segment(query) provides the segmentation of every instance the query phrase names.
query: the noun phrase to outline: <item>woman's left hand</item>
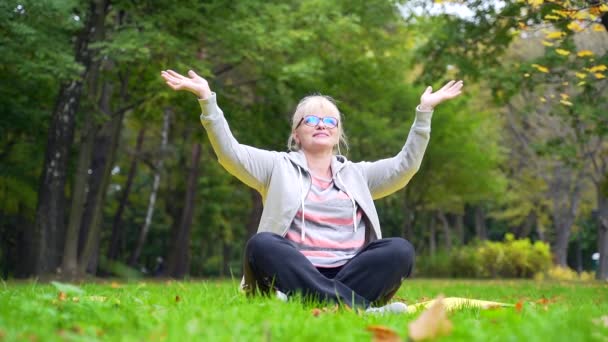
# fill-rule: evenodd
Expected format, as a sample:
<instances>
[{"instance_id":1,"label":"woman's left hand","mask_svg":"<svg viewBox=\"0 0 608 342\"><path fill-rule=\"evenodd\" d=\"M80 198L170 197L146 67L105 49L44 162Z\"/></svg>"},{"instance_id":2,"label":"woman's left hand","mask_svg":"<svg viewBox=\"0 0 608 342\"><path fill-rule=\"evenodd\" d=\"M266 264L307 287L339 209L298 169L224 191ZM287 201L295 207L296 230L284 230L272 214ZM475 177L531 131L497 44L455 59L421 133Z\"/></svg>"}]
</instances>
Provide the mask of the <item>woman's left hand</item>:
<instances>
[{"instance_id":1,"label":"woman's left hand","mask_svg":"<svg viewBox=\"0 0 608 342\"><path fill-rule=\"evenodd\" d=\"M445 101L456 97L461 94L461 90L463 86L463 80L456 81L452 80L443 86L442 88L435 92L432 92L432 87L428 86L425 91L422 95L420 99L420 106L422 110L431 110L435 107L441 103Z\"/></svg>"}]
</instances>

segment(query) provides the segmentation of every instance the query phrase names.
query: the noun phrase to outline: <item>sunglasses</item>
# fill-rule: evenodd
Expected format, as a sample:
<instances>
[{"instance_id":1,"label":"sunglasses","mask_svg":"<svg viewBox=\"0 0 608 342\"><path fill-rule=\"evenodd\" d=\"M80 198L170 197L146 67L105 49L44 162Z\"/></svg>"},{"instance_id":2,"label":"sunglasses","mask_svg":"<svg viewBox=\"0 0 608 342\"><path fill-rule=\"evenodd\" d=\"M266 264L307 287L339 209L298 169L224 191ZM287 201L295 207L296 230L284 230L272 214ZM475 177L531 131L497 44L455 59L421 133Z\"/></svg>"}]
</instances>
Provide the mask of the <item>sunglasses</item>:
<instances>
[{"instance_id":1,"label":"sunglasses","mask_svg":"<svg viewBox=\"0 0 608 342\"><path fill-rule=\"evenodd\" d=\"M297 128L298 127L303 123L308 126L313 127L317 127L321 121L322 121L327 128L334 128L338 126L338 119L333 117L325 117L321 118L317 116L313 115L309 115L302 118L296 127Z\"/></svg>"}]
</instances>

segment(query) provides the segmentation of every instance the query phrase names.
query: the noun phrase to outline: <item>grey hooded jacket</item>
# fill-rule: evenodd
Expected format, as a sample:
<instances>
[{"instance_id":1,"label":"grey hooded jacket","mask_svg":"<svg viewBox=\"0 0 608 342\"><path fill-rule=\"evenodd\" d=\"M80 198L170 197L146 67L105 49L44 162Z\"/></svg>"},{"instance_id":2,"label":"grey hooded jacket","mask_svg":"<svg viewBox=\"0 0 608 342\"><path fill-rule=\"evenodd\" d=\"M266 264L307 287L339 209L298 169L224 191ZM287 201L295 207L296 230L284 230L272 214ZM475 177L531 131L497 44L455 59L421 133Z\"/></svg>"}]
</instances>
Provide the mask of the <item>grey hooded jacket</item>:
<instances>
[{"instance_id":1,"label":"grey hooded jacket","mask_svg":"<svg viewBox=\"0 0 608 342\"><path fill-rule=\"evenodd\" d=\"M278 152L268 151L241 144L234 138L222 111L217 105L215 92L207 99L198 99L202 112L200 118L220 163L225 169L244 183L258 191L262 196L264 206L258 232L272 232L284 237L299 208L303 209L303 204L311 184L311 178L304 152ZM356 210L355 202L365 215L368 230L367 239L369 241L382 238L378 216L373 200L389 195L405 186L418 170L430 138L432 112L423 112L417 108L416 117L403 148L396 156L373 162L352 162L337 154L332 161L331 168L335 185L347 194L353 202L353 210Z\"/></svg>"},{"instance_id":2,"label":"grey hooded jacket","mask_svg":"<svg viewBox=\"0 0 608 342\"><path fill-rule=\"evenodd\" d=\"M198 99L202 112L200 119L208 134L209 139L221 165L230 173L249 186L257 190L262 196L264 208L257 232L271 232L284 237L299 208L304 209L304 201L312 183L304 152L278 152L263 150L238 143L232 134L221 110L217 105L216 94L212 93L208 99ZM340 155L334 156L331 166L334 184L348 195L353 203L353 212L356 213L356 204L363 211L367 229L366 238L367 242L382 238L379 219L373 201L388 195L404 187L418 170L430 137L430 125L432 112L423 112L417 108L416 117L403 148L396 156L373 162L352 162Z\"/></svg>"}]
</instances>

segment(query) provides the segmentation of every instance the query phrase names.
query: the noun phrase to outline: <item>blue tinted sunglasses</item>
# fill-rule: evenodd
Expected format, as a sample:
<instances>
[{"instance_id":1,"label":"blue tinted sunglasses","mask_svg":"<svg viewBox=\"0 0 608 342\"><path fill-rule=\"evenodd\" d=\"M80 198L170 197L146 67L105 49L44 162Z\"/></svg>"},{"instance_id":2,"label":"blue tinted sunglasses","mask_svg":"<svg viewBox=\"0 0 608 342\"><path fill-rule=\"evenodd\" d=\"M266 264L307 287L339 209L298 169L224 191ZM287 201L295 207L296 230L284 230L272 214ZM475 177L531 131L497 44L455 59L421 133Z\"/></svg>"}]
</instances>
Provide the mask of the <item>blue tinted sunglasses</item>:
<instances>
[{"instance_id":1,"label":"blue tinted sunglasses","mask_svg":"<svg viewBox=\"0 0 608 342\"><path fill-rule=\"evenodd\" d=\"M321 118L317 116L313 115L307 115L309 116L304 116L300 121L296 127L297 128L298 127L303 123L308 126L313 127L317 127L322 120L324 124L327 128L334 128L338 126L338 119L333 117L325 117Z\"/></svg>"}]
</instances>

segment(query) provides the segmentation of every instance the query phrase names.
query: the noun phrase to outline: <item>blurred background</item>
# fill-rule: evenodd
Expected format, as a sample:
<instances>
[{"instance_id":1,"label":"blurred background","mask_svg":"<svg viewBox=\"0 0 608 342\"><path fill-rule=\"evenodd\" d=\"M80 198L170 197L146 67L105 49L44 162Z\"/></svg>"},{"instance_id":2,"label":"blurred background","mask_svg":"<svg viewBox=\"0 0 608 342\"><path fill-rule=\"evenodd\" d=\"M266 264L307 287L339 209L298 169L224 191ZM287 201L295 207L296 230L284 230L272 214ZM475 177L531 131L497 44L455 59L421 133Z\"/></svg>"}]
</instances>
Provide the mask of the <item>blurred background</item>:
<instances>
[{"instance_id":1,"label":"blurred background","mask_svg":"<svg viewBox=\"0 0 608 342\"><path fill-rule=\"evenodd\" d=\"M551 277L571 279L608 279L608 45L608 4L598 0L419 1L347 0L257 1L195 0L1 0L0 7L0 272L1 278L176 277L240 277L243 245L256 231L262 208L261 197L222 169L199 122L200 109L193 94L172 92L161 79L160 70L171 69L184 74L191 68L207 79L240 143L284 152L296 103L307 94L320 93L334 97L343 114L350 147L346 157L354 161L380 159L396 154L404 143L425 85L439 86L451 79L465 80L465 94L435 110L430 144L419 172L404 190L376 202L385 237L402 236L412 241L417 251L416 277Z\"/></svg>"}]
</instances>

